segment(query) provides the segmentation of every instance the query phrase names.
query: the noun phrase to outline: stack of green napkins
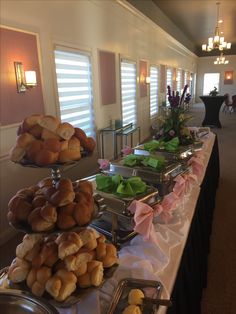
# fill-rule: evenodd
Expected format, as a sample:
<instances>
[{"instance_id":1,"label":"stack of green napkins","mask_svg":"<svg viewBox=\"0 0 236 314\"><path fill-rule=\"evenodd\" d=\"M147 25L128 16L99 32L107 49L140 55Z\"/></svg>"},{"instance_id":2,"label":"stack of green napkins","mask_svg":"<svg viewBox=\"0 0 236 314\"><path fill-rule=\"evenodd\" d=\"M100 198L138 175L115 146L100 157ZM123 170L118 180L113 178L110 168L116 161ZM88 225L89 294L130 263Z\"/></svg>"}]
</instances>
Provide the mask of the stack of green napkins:
<instances>
[{"instance_id":1,"label":"stack of green napkins","mask_svg":"<svg viewBox=\"0 0 236 314\"><path fill-rule=\"evenodd\" d=\"M159 170L163 169L163 168L165 164L165 158L162 156L142 156L131 154L129 155L127 155L123 160L123 165L126 166L131 167L138 166L142 166L154 168L154 169Z\"/></svg>"},{"instance_id":2,"label":"stack of green napkins","mask_svg":"<svg viewBox=\"0 0 236 314\"><path fill-rule=\"evenodd\" d=\"M178 151L179 147L179 139L178 137L174 137L174 138L167 142L163 141L161 141L153 140L149 142L144 144L144 149L150 152L153 152L159 149L163 149L169 152L174 152Z\"/></svg>"},{"instance_id":3,"label":"stack of green napkins","mask_svg":"<svg viewBox=\"0 0 236 314\"><path fill-rule=\"evenodd\" d=\"M147 189L147 187L146 183L142 181L140 177L133 177L126 179L125 179L120 175L107 176L103 175L98 175L97 174L96 179L97 190L103 191L103 192L115 194L121 197L132 197L138 194L144 193Z\"/></svg>"}]
</instances>

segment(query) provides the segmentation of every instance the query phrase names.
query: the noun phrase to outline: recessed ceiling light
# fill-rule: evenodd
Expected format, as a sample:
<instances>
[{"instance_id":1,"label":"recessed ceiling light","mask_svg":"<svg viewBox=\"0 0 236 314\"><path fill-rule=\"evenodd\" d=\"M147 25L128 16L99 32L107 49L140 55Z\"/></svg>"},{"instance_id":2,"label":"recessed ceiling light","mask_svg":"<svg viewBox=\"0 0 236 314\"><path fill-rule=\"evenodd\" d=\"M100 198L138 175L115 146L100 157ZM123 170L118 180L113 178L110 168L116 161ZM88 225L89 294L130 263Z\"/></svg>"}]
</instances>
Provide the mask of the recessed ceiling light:
<instances>
[{"instance_id":1,"label":"recessed ceiling light","mask_svg":"<svg viewBox=\"0 0 236 314\"><path fill-rule=\"evenodd\" d=\"M217 22L219 23L223 23L223 20L221 19Z\"/></svg>"}]
</instances>

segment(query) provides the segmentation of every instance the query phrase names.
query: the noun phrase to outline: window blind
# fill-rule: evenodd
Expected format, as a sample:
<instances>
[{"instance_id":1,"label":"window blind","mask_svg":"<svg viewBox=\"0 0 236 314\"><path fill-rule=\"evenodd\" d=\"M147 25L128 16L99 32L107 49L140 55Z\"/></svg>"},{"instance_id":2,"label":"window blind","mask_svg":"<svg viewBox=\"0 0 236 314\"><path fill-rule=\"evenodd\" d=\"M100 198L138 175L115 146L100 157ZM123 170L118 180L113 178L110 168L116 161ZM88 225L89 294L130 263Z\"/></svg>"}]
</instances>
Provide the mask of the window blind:
<instances>
[{"instance_id":1,"label":"window blind","mask_svg":"<svg viewBox=\"0 0 236 314\"><path fill-rule=\"evenodd\" d=\"M150 117L151 117L155 116L158 112L158 67L154 66L151 66L150 69Z\"/></svg>"},{"instance_id":2,"label":"window blind","mask_svg":"<svg viewBox=\"0 0 236 314\"><path fill-rule=\"evenodd\" d=\"M168 68L167 67L166 74L166 88L168 85L171 87L171 91L173 87L173 74L172 69ZM167 90L166 91L166 102L168 106L169 104Z\"/></svg>"},{"instance_id":3,"label":"window blind","mask_svg":"<svg viewBox=\"0 0 236 314\"><path fill-rule=\"evenodd\" d=\"M89 55L78 52L61 49L59 46L54 50L57 82L61 119L62 122L69 122L75 127L83 129L87 136L94 136L94 122L93 101L92 84L91 61Z\"/></svg>"},{"instance_id":4,"label":"window blind","mask_svg":"<svg viewBox=\"0 0 236 314\"><path fill-rule=\"evenodd\" d=\"M181 94L182 86L182 71L181 70L177 70L177 92L178 90L180 95Z\"/></svg>"},{"instance_id":5,"label":"window blind","mask_svg":"<svg viewBox=\"0 0 236 314\"><path fill-rule=\"evenodd\" d=\"M121 60L121 87L122 109L122 118L123 124L133 123L136 124L137 120L136 99L136 64L133 62L125 60Z\"/></svg>"}]
</instances>

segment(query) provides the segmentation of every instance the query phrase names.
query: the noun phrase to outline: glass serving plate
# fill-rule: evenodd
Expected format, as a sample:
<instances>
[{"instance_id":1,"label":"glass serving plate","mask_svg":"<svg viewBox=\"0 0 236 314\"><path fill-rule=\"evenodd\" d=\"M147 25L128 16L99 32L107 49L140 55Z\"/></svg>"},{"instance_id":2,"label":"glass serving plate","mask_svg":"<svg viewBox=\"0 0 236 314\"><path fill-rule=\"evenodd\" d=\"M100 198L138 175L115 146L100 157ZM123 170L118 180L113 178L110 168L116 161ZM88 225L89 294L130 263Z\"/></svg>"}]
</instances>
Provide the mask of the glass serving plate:
<instances>
[{"instance_id":1,"label":"glass serving plate","mask_svg":"<svg viewBox=\"0 0 236 314\"><path fill-rule=\"evenodd\" d=\"M61 308L68 308L79 302L84 298L90 293L95 290L97 290L101 288L106 281L107 280L112 277L114 273L118 267L118 264L114 264L111 268L104 269L104 275L102 283L97 287L81 288L77 287L77 288L67 299L62 302L61 302L54 300L46 291L41 299L43 303L44 302L54 306L54 307ZM8 280L8 288L4 288L3 292L4 291L9 291L9 292L17 290L23 293L27 293L31 298L37 298L32 293L26 284L25 281L20 283L13 283L8 279L7 278L8 267L6 267L0 270L0 293L1 291L1 282L4 280ZM54 314L58 313L57 311L55 312L46 312L47 313ZM35 313L40 314L45 312L38 312L37 311L33 313ZM11 314L13 313L12 311ZM23 313L25 312L20 312Z\"/></svg>"}]
</instances>

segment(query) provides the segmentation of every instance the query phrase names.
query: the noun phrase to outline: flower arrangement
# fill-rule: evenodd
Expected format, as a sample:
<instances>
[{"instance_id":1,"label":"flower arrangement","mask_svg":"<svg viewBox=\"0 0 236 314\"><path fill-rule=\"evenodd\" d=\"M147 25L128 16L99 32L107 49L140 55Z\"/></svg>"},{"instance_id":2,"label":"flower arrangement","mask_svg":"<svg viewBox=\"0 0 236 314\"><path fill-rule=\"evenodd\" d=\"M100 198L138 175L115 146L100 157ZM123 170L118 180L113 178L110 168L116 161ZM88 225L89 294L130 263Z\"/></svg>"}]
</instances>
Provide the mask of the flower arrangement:
<instances>
[{"instance_id":1,"label":"flower arrangement","mask_svg":"<svg viewBox=\"0 0 236 314\"><path fill-rule=\"evenodd\" d=\"M187 109L184 107L185 95L189 85L185 85L183 92L181 96L178 91L175 92L171 90L170 86L167 86L168 94L168 100L171 106L165 110L162 116L159 117L160 128L158 132L156 133L155 138L158 140L163 140L164 142L168 142L176 137L181 145L187 145L192 143L193 139L188 128L186 126L186 122L192 118L192 117L186 114Z\"/></svg>"},{"instance_id":2,"label":"flower arrangement","mask_svg":"<svg viewBox=\"0 0 236 314\"><path fill-rule=\"evenodd\" d=\"M218 92L216 87L214 87L214 89L210 91L209 96L216 96L220 93Z\"/></svg>"}]
</instances>

